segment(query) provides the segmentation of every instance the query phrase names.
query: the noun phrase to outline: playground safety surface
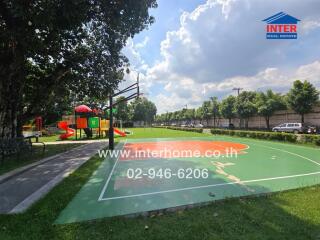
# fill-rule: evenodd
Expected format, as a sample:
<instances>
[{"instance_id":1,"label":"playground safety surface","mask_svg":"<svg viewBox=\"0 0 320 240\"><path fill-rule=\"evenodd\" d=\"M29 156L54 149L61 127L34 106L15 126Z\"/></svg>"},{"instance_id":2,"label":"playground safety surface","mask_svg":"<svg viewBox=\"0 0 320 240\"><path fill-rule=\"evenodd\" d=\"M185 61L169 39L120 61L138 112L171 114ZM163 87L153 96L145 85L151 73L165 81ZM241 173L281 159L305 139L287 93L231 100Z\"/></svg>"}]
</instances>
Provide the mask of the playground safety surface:
<instances>
[{"instance_id":1,"label":"playground safety surface","mask_svg":"<svg viewBox=\"0 0 320 240\"><path fill-rule=\"evenodd\" d=\"M177 208L184 206L203 204L212 201L233 197L248 196L292 189L314 185L320 183L320 149L292 144L223 136L209 136L211 137L182 138L134 139L119 143L116 150L123 150L130 154L107 157L65 209L61 213L56 222L60 224L109 217L144 213L154 211ZM198 156L174 156L173 151L181 152L188 151L197 151ZM157 151L158 155L140 155L136 153L142 150ZM207 151L212 152L220 151L220 156L206 156ZM228 151L232 148L233 154Z\"/></svg>"}]
</instances>

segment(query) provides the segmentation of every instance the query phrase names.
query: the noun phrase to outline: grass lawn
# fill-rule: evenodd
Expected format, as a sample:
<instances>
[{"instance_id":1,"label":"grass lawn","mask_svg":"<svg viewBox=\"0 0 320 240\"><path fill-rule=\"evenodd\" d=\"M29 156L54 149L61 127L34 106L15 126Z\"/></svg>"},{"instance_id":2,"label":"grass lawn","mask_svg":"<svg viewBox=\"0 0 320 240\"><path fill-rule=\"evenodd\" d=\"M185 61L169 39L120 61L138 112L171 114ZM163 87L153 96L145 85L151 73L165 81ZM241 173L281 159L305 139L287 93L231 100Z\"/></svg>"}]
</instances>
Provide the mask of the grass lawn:
<instances>
[{"instance_id":1,"label":"grass lawn","mask_svg":"<svg viewBox=\"0 0 320 240\"><path fill-rule=\"evenodd\" d=\"M59 137L59 133L58 135L44 136L43 136L39 138L39 142L54 142L60 140ZM35 142L35 140L33 137L32 141Z\"/></svg>"},{"instance_id":2,"label":"grass lawn","mask_svg":"<svg viewBox=\"0 0 320 240\"><path fill-rule=\"evenodd\" d=\"M56 134L56 135L47 136L43 136L39 138L39 142L52 142L61 141L60 137L59 139L60 134ZM83 134L81 139L80 140L80 135L78 132L78 136L79 138L77 139L78 141L83 140L87 140L85 137L84 139L85 135L86 134ZM71 137L67 139L65 139L65 141L72 140L76 140L75 137ZM36 141L34 137L32 140L34 142Z\"/></svg>"},{"instance_id":3,"label":"grass lawn","mask_svg":"<svg viewBox=\"0 0 320 240\"><path fill-rule=\"evenodd\" d=\"M17 158L16 155L10 156L11 157L6 157L3 164L0 163L0 175L7 172L22 166L32 163L41 159L47 157L63 152L75 147L80 146L79 144L59 144L55 145L46 145L46 148L44 154L42 151L42 146L33 146L34 150L33 155L29 152L24 153L20 153L20 158Z\"/></svg>"},{"instance_id":4,"label":"grass lawn","mask_svg":"<svg viewBox=\"0 0 320 240\"><path fill-rule=\"evenodd\" d=\"M125 128L128 130L133 132L133 134L132 135L128 135L127 138L165 138L184 137L195 137L199 136L210 135L211 134L207 134L199 133L182 131L172 130L161 128Z\"/></svg>"},{"instance_id":5,"label":"grass lawn","mask_svg":"<svg viewBox=\"0 0 320 240\"><path fill-rule=\"evenodd\" d=\"M127 138L162 138L181 137L203 136L204 135L200 133L189 132L177 131L158 128L124 128L126 129L133 132L133 134L132 135L128 135ZM60 135L54 135L50 136L44 136L39 138L40 143L41 142L49 142L60 141L59 136ZM75 137L71 137L67 140L75 140ZM78 141L81 140L88 140L84 138L82 139L78 139ZM122 139L124 138L118 137L116 136L117 139ZM79 132L78 135L80 137ZM83 137L85 136L83 133ZM32 140L35 141L35 139Z\"/></svg>"},{"instance_id":6,"label":"grass lawn","mask_svg":"<svg viewBox=\"0 0 320 240\"><path fill-rule=\"evenodd\" d=\"M117 217L64 225L53 225L53 223L72 198L88 180L94 170L100 165L103 160L95 156L57 186L52 191L23 214L13 215L0 215L0 239L229 239L309 239L320 240L320 186L317 186L274 194L266 196L227 200L213 203L207 206L145 218L144 217L132 218ZM130 129L135 132L129 138L203 136L202 134L162 129Z\"/></svg>"}]
</instances>

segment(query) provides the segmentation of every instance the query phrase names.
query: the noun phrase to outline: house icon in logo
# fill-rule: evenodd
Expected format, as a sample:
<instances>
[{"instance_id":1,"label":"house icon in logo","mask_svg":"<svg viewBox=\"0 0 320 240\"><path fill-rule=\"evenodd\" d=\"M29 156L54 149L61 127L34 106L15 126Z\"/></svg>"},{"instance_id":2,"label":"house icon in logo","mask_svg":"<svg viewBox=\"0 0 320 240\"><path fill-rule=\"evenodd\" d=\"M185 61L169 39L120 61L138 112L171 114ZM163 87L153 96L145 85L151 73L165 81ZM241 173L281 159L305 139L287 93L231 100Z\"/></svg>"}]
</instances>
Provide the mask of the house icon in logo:
<instances>
[{"instance_id":1,"label":"house icon in logo","mask_svg":"<svg viewBox=\"0 0 320 240\"><path fill-rule=\"evenodd\" d=\"M266 38L269 39L297 39L297 24L300 20L287 14L283 12L280 12L276 14L263 20L263 21L267 23L266 32Z\"/></svg>"}]
</instances>

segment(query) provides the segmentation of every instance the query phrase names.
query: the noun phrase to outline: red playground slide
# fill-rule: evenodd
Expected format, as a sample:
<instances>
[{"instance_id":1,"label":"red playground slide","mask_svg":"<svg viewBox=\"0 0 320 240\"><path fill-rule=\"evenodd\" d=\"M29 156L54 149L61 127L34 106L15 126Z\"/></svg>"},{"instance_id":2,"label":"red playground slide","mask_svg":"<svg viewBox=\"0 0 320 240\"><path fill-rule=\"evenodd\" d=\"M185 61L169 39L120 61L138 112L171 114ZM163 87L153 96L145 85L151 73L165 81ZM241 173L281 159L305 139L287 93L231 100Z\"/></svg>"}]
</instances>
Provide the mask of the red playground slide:
<instances>
[{"instance_id":1,"label":"red playground slide","mask_svg":"<svg viewBox=\"0 0 320 240\"><path fill-rule=\"evenodd\" d=\"M114 128L114 132L122 137L125 137L126 135L126 133L121 131L117 128Z\"/></svg>"},{"instance_id":2,"label":"red playground slide","mask_svg":"<svg viewBox=\"0 0 320 240\"><path fill-rule=\"evenodd\" d=\"M68 123L64 121L60 121L59 123L58 121L58 128L62 129L66 131L66 133L60 135L60 139L63 140L68 138L74 135L75 131L74 129L68 127Z\"/></svg>"}]
</instances>

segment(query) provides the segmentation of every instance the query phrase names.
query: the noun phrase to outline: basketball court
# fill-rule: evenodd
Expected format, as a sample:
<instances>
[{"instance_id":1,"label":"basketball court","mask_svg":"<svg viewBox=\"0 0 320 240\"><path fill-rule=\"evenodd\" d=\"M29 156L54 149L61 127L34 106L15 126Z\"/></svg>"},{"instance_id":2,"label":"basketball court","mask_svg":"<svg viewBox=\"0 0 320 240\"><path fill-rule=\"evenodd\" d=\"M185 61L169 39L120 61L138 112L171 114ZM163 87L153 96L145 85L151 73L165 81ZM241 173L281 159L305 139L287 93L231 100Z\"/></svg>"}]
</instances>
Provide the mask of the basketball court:
<instances>
[{"instance_id":1,"label":"basketball court","mask_svg":"<svg viewBox=\"0 0 320 240\"><path fill-rule=\"evenodd\" d=\"M235 197L263 194L314 185L320 183L320 150L316 148L290 144L224 136L207 136L209 137L181 138L134 139L119 143L115 152L118 156L108 156L66 208L62 211L56 222L61 224L116 216L142 214L155 211L175 210L176 208L201 205L212 201Z\"/></svg>"}]
</instances>

